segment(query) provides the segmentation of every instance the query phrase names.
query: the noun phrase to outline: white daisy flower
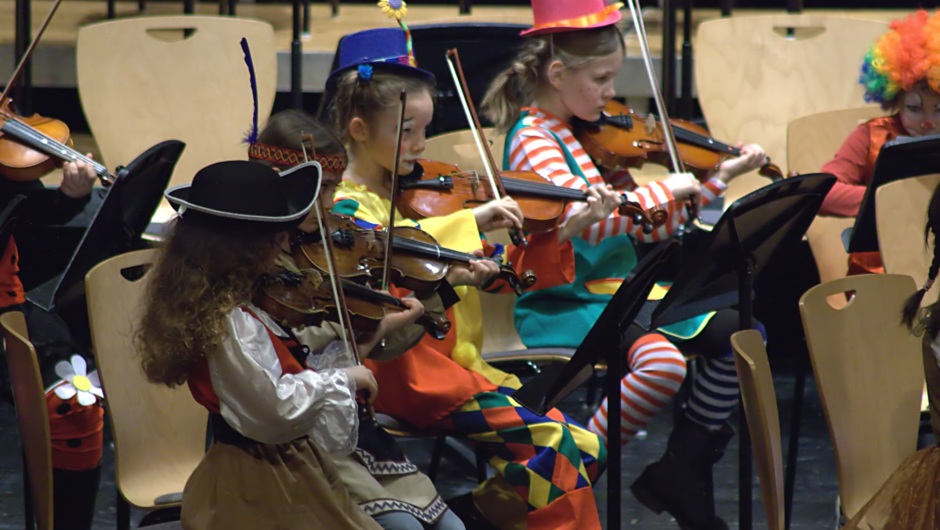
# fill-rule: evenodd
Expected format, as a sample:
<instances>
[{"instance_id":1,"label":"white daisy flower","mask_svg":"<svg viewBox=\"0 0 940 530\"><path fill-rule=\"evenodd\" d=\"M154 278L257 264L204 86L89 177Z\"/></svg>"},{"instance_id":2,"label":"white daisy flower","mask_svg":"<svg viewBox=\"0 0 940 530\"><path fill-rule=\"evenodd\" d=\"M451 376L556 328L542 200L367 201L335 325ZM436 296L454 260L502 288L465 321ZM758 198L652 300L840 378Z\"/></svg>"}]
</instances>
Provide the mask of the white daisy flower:
<instances>
[{"instance_id":1,"label":"white daisy flower","mask_svg":"<svg viewBox=\"0 0 940 530\"><path fill-rule=\"evenodd\" d=\"M87 362L79 355L73 354L69 362L61 361L55 365L55 373L67 383L58 385L54 389L55 394L62 400L69 400L77 394L79 404L83 406L90 406L96 402L96 396L103 399L103 393L97 371L87 374Z\"/></svg>"}]
</instances>

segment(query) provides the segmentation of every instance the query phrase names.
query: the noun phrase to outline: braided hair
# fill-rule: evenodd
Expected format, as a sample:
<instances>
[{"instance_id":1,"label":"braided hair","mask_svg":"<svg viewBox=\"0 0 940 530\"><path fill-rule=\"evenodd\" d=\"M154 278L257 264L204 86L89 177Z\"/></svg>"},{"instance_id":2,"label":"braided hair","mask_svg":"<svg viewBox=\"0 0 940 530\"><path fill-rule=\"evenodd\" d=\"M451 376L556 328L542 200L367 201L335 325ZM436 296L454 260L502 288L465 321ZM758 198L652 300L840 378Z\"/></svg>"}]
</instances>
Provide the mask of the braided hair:
<instances>
[{"instance_id":1,"label":"braided hair","mask_svg":"<svg viewBox=\"0 0 940 530\"><path fill-rule=\"evenodd\" d=\"M902 309L902 323L912 329L918 325L917 318L923 298L933 285L940 271L940 248L937 244L937 234L940 234L940 185L938 185L932 196L928 207L925 231L925 246L929 243L929 238L932 233L934 241L933 255L926 282L923 287L909 298ZM940 332L940 310L937 310L940 300L928 306L931 310L926 324L926 328L932 338Z\"/></svg>"},{"instance_id":2,"label":"braided hair","mask_svg":"<svg viewBox=\"0 0 940 530\"><path fill-rule=\"evenodd\" d=\"M546 69L555 60L559 60L567 68L579 68L598 58L618 51L625 53L625 46L622 35L615 25L598 28L570 31L527 38L511 65L495 77L482 100L482 107L485 114L501 132L507 132L519 118L521 108L532 104L539 88L546 84Z\"/></svg>"}]
</instances>

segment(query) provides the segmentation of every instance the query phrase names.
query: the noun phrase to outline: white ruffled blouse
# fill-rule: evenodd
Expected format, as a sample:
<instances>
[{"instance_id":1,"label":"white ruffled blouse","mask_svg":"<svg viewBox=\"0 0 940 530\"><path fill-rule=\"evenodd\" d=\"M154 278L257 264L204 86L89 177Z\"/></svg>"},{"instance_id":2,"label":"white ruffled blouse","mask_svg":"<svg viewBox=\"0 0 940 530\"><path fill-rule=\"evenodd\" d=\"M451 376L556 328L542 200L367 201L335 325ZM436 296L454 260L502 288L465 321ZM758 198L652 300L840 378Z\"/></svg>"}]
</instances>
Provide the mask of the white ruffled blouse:
<instances>
[{"instance_id":1,"label":"white ruffled blouse","mask_svg":"<svg viewBox=\"0 0 940 530\"><path fill-rule=\"evenodd\" d=\"M284 374L267 329L271 329L277 335L282 336L281 328L261 309L250 306L257 318L240 308L233 309L228 318L228 333L220 355L209 356L209 371L214 390L219 398L221 413L227 423L244 436L263 443L283 443L305 435L311 436L324 451L349 453L356 447L358 422L355 384L342 369L305 370L297 374Z\"/></svg>"}]
</instances>

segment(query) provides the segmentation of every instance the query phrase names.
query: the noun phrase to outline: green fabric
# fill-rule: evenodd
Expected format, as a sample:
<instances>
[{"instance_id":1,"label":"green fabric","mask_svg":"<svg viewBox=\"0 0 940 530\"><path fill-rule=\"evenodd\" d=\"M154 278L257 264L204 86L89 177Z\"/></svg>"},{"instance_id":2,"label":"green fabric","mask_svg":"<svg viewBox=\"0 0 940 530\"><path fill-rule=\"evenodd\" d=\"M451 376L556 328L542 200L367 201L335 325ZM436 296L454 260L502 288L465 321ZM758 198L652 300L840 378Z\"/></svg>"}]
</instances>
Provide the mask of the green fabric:
<instances>
[{"instance_id":1,"label":"green fabric","mask_svg":"<svg viewBox=\"0 0 940 530\"><path fill-rule=\"evenodd\" d=\"M527 292L517 299L514 315L515 325L522 341L528 347L578 347L610 301L611 295L590 293L585 286L592 281L624 278L638 265L633 241L629 236L622 234L606 238L595 246L579 237L572 238L575 260L575 280L570 284ZM660 328L658 331L682 340L692 338L700 332L714 313L709 313ZM553 131L548 131L555 139L562 151L570 171L590 186L589 181L563 141ZM525 110L506 136L503 163L504 168L509 169L511 141L524 126L523 121L528 114Z\"/></svg>"}]
</instances>

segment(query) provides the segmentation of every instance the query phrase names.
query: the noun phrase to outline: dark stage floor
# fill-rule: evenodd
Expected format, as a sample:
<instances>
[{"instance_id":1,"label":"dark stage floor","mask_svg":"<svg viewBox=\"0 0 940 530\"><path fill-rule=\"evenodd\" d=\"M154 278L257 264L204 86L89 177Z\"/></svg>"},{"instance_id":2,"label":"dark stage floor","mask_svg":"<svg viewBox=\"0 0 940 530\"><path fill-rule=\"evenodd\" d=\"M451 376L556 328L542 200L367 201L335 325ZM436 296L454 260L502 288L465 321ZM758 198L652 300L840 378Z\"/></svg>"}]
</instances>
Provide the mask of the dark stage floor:
<instances>
[{"instance_id":1,"label":"dark stage floor","mask_svg":"<svg viewBox=\"0 0 940 530\"><path fill-rule=\"evenodd\" d=\"M821 529L834 527L837 480L833 455L814 384L811 379L807 385L792 524L792 529ZM625 449L622 456L624 471L621 478L624 490L622 528L655 529L676 529L676 523L666 515L658 516L642 507L627 490L645 465L662 455L672 423L672 411L666 410L651 423L646 437L632 442ZM0 480L0 530L24 528L22 496L23 488L18 434L12 407L5 403L0 406ZM724 458L716 467L716 493L719 513L729 521L731 528L737 528L737 436ZM437 485L445 499L472 488L475 483L473 468L462 456L461 447L457 445L443 462ZM113 456L106 433L106 447L94 529L115 528L115 489L113 479ZM779 401L784 440L789 432L789 421L795 377L778 368L776 388ZM589 414L584 404L585 392L577 391L566 403L563 409L577 419L583 419ZM430 450L426 441L409 441L404 445L417 465L426 466ZM594 488L602 519L606 525L607 477L606 473ZM766 528L756 478L754 488L754 528ZM140 519L141 513L133 513L135 522Z\"/></svg>"}]
</instances>

